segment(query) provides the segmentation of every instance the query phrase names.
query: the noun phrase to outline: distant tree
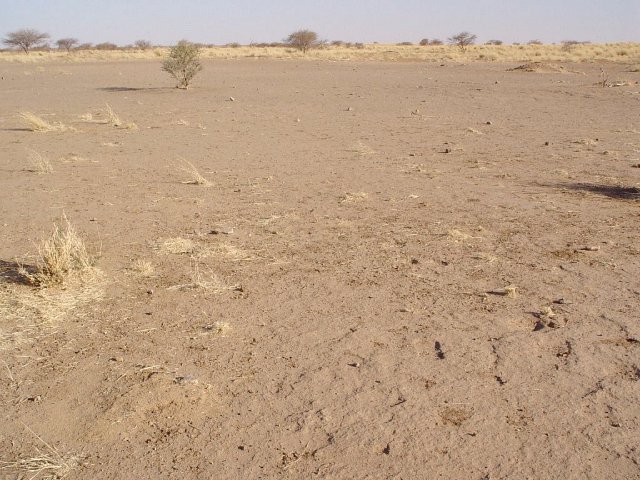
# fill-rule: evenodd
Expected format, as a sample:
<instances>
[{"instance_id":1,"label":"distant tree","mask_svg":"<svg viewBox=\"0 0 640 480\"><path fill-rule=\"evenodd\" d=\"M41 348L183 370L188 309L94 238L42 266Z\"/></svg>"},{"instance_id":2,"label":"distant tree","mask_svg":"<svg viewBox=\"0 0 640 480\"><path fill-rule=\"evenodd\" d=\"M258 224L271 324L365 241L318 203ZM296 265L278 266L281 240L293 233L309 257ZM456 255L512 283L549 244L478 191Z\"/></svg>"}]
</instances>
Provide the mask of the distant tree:
<instances>
[{"instance_id":1,"label":"distant tree","mask_svg":"<svg viewBox=\"0 0 640 480\"><path fill-rule=\"evenodd\" d=\"M406 41L405 42L401 42L396 45L400 46L412 46L413 44L412 42Z\"/></svg>"},{"instance_id":2,"label":"distant tree","mask_svg":"<svg viewBox=\"0 0 640 480\"><path fill-rule=\"evenodd\" d=\"M528 42L528 45L541 45L544 43L541 41L536 39Z\"/></svg>"},{"instance_id":3,"label":"distant tree","mask_svg":"<svg viewBox=\"0 0 640 480\"><path fill-rule=\"evenodd\" d=\"M96 44L94 48L98 50L115 50L119 47L115 44L110 42L105 42L97 44Z\"/></svg>"},{"instance_id":4,"label":"distant tree","mask_svg":"<svg viewBox=\"0 0 640 480\"><path fill-rule=\"evenodd\" d=\"M473 45L477 37L476 35L470 33L465 31L453 36L448 38L448 42L453 45L457 46L464 52L468 46Z\"/></svg>"},{"instance_id":5,"label":"distant tree","mask_svg":"<svg viewBox=\"0 0 640 480\"><path fill-rule=\"evenodd\" d=\"M139 49L144 50L146 50L152 47L152 43L150 41L144 40L138 40L134 42L134 46Z\"/></svg>"},{"instance_id":6,"label":"distant tree","mask_svg":"<svg viewBox=\"0 0 640 480\"><path fill-rule=\"evenodd\" d=\"M175 46L171 50L168 57L164 61L162 65L162 69L172 75L177 81L176 88L187 89L195 75L203 69L199 59L200 55L200 47L185 40L182 40Z\"/></svg>"},{"instance_id":7,"label":"distant tree","mask_svg":"<svg viewBox=\"0 0 640 480\"><path fill-rule=\"evenodd\" d=\"M442 41L438 39L435 39L430 41L430 45L435 46L443 45L443 43Z\"/></svg>"},{"instance_id":8,"label":"distant tree","mask_svg":"<svg viewBox=\"0 0 640 480\"><path fill-rule=\"evenodd\" d=\"M490 40L485 43L487 45L502 45L504 41L498 40L492 39L494 40Z\"/></svg>"},{"instance_id":9,"label":"distant tree","mask_svg":"<svg viewBox=\"0 0 640 480\"><path fill-rule=\"evenodd\" d=\"M321 43L318 39L317 33L309 30L299 30L289 35L285 41L289 45L300 50L305 54L309 49L314 48L321 44Z\"/></svg>"},{"instance_id":10,"label":"distant tree","mask_svg":"<svg viewBox=\"0 0 640 480\"><path fill-rule=\"evenodd\" d=\"M78 51L79 50L89 50L93 48L93 44L91 43L83 43L77 46Z\"/></svg>"},{"instance_id":11,"label":"distant tree","mask_svg":"<svg viewBox=\"0 0 640 480\"><path fill-rule=\"evenodd\" d=\"M424 38L420 40L419 45L422 46L428 46L429 44L429 39L425 38Z\"/></svg>"},{"instance_id":12,"label":"distant tree","mask_svg":"<svg viewBox=\"0 0 640 480\"><path fill-rule=\"evenodd\" d=\"M64 38L56 41L56 44L60 50L65 50L69 53L73 47L74 48L79 43L77 39L73 38Z\"/></svg>"},{"instance_id":13,"label":"distant tree","mask_svg":"<svg viewBox=\"0 0 640 480\"><path fill-rule=\"evenodd\" d=\"M7 37L2 40L4 44L10 47L17 47L23 50L27 54L29 54L30 49L45 45L50 37L48 33L43 33L33 29L22 29L7 34Z\"/></svg>"},{"instance_id":14,"label":"distant tree","mask_svg":"<svg viewBox=\"0 0 640 480\"><path fill-rule=\"evenodd\" d=\"M568 51L572 49L577 46L592 43L589 41L582 41L570 40L566 40L561 42L562 48L562 50L567 51Z\"/></svg>"}]
</instances>

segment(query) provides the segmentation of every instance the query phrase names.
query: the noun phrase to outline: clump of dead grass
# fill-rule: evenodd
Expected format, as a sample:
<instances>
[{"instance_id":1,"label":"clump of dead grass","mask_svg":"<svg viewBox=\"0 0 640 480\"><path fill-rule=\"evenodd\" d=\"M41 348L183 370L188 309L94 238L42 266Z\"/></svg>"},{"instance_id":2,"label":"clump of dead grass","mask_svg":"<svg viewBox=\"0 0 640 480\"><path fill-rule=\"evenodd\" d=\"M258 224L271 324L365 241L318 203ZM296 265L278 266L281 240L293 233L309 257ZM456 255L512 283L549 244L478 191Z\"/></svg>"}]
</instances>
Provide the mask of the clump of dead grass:
<instances>
[{"instance_id":1,"label":"clump of dead grass","mask_svg":"<svg viewBox=\"0 0 640 480\"><path fill-rule=\"evenodd\" d=\"M132 263L130 270L136 274L142 277L148 278L154 276L155 272L154 265L150 261L142 259L138 259Z\"/></svg>"},{"instance_id":2,"label":"clump of dead grass","mask_svg":"<svg viewBox=\"0 0 640 480\"><path fill-rule=\"evenodd\" d=\"M130 130L136 130L138 129L137 125L133 122L124 122L119 115L115 113L111 106L107 102L106 107L107 123L114 127L118 128L122 128Z\"/></svg>"},{"instance_id":3,"label":"clump of dead grass","mask_svg":"<svg viewBox=\"0 0 640 480\"><path fill-rule=\"evenodd\" d=\"M22 473L28 474L31 480L38 478L42 480L59 480L68 476L80 463L81 457L74 455L64 454L46 442L31 429L26 427L47 449L43 451L36 447L37 453L34 457L20 459L13 461L1 461L2 469L10 469Z\"/></svg>"},{"instance_id":4,"label":"clump of dead grass","mask_svg":"<svg viewBox=\"0 0 640 480\"><path fill-rule=\"evenodd\" d=\"M368 194L364 192L359 192L351 193L353 192L348 192L343 195L339 198L339 203L343 204L344 203L354 203L359 202L365 200L368 196Z\"/></svg>"},{"instance_id":5,"label":"clump of dead grass","mask_svg":"<svg viewBox=\"0 0 640 480\"><path fill-rule=\"evenodd\" d=\"M39 174L47 174L53 172L53 168L51 162L45 157L38 152L34 150L30 150L28 158L30 165L27 171Z\"/></svg>"},{"instance_id":6,"label":"clump of dead grass","mask_svg":"<svg viewBox=\"0 0 640 480\"><path fill-rule=\"evenodd\" d=\"M94 265L94 259L88 252L84 242L66 216L63 214L61 225L55 224L51 236L43 240L38 248L39 253L35 271L32 272L23 267L19 271L20 275L29 283L38 286L45 286L53 284L63 283L65 279L74 273L88 270Z\"/></svg>"},{"instance_id":7,"label":"clump of dead grass","mask_svg":"<svg viewBox=\"0 0 640 480\"><path fill-rule=\"evenodd\" d=\"M207 275L203 274L200 268L200 264L197 259L192 257L190 260L190 271L191 281L188 283L176 285L167 288L170 290L190 290L188 289L207 291L213 293L221 293L225 291L237 291L242 289L239 285L227 285L215 275L211 273Z\"/></svg>"},{"instance_id":8,"label":"clump of dead grass","mask_svg":"<svg viewBox=\"0 0 640 480\"><path fill-rule=\"evenodd\" d=\"M43 132L62 131L71 130L71 128L66 126L59 122L54 123L50 123L41 117L31 112L26 111L19 113L19 117L27 124L28 129L34 132Z\"/></svg>"},{"instance_id":9,"label":"clump of dead grass","mask_svg":"<svg viewBox=\"0 0 640 480\"><path fill-rule=\"evenodd\" d=\"M198 185L204 186L206 187L211 186L211 182L203 176L200 173L194 165L190 162L185 159L181 158L179 160L181 164L179 167L180 171L184 172L190 177L188 180L182 181L183 184Z\"/></svg>"},{"instance_id":10,"label":"clump of dead grass","mask_svg":"<svg viewBox=\"0 0 640 480\"><path fill-rule=\"evenodd\" d=\"M192 240L180 237L172 237L174 238L169 238L157 244L156 247L162 254L194 254L196 250L196 244Z\"/></svg>"},{"instance_id":11,"label":"clump of dead grass","mask_svg":"<svg viewBox=\"0 0 640 480\"><path fill-rule=\"evenodd\" d=\"M376 152L375 150L365 143L361 141L358 141L353 147L351 151L352 151L360 156L366 156L375 154Z\"/></svg>"}]
</instances>

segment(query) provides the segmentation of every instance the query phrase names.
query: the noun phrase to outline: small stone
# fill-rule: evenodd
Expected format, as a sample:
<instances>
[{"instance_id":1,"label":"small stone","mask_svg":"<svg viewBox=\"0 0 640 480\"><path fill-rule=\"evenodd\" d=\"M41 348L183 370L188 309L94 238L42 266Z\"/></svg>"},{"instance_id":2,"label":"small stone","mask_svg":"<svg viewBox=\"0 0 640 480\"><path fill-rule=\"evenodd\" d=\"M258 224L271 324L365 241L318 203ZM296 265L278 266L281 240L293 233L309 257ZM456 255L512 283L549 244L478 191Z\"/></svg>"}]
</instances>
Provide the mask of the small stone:
<instances>
[{"instance_id":1,"label":"small stone","mask_svg":"<svg viewBox=\"0 0 640 480\"><path fill-rule=\"evenodd\" d=\"M419 260L416 258L412 258L411 260L411 264L415 264L414 265L419 263Z\"/></svg>"},{"instance_id":2,"label":"small stone","mask_svg":"<svg viewBox=\"0 0 640 480\"><path fill-rule=\"evenodd\" d=\"M345 110L348 111L353 111L353 108L351 107L349 107Z\"/></svg>"},{"instance_id":3,"label":"small stone","mask_svg":"<svg viewBox=\"0 0 640 480\"><path fill-rule=\"evenodd\" d=\"M229 235L234 233L234 231L232 227L226 226L216 226L212 228L212 230L208 233L213 234L220 234Z\"/></svg>"},{"instance_id":4,"label":"small stone","mask_svg":"<svg viewBox=\"0 0 640 480\"><path fill-rule=\"evenodd\" d=\"M356 368L360 367L360 363L356 362L352 362L354 363L348 363L348 366Z\"/></svg>"},{"instance_id":5,"label":"small stone","mask_svg":"<svg viewBox=\"0 0 640 480\"><path fill-rule=\"evenodd\" d=\"M486 125L492 125L492 121L488 121L487 120Z\"/></svg>"},{"instance_id":6,"label":"small stone","mask_svg":"<svg viewBox=\"0 0 640 480\"><path fill-rule=\"evenodd\" d=\"M229 96L229 101L234 102L235 100L235 98L231 96L230 98Z\"/></svg>"},{"instance_id":7,"label":"small stone","mask_svg":"<svg viewBox=\"0 0 640 480\"><path fill-rule=\"evenodd\" d=\"M551 145L550 144L550 142L549 141L545 141L544 145L547 146Z\"/></svg>"},{"instance_id":8,"label":"small stone","mask_svg":"<svg viewBox=\"0 0 640 480\"><path fill-rule=\"evenodd\" d=\"M124 362L124 358L120 356L114 356L109 359L110 361L120 363Z\"/></svg>"},{"instance_id":9,"label":"small stone","mask_svg":"<svg viewBox=\"0 0 640 480\"><path fill-rule=\"evenodd\" d=\"M152 295L153 295L154 291L152 289L148 289L146 292L147 294Z\"/></svg>"}]
</instances>

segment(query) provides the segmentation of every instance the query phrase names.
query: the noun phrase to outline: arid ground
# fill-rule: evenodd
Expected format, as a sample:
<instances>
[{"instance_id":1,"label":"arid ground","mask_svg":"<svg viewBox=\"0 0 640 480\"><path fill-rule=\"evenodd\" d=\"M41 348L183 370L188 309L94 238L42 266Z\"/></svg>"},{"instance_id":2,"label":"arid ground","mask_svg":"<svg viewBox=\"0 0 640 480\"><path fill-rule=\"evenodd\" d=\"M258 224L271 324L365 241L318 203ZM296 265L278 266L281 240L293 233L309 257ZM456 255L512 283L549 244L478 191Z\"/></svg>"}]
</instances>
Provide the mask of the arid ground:
<instances>
[{"instance_id":1,"label":"arid ground","mask_svg":"<svg viewBox=\"0 0 640 480\"><path fill-rule=\"evenodd\" d=\"M314 60L239 59L209 60L189 91L176 90L157 60L83 63L0 63L0 478L139 479L566 479L640 479L640 84L640 73L626 64L552 64L508 72L519 63L337 62ZM65 214L96 258L95 267L46 288L28 285L20 271L38 266L38 246ZM25 110L70 129L35 133L18 115ZM209 184L194 184L189 162ZM122 121L106 123L107 103ZM598 86L604 66L609 87Z\"/></svg>"}]
</instances>

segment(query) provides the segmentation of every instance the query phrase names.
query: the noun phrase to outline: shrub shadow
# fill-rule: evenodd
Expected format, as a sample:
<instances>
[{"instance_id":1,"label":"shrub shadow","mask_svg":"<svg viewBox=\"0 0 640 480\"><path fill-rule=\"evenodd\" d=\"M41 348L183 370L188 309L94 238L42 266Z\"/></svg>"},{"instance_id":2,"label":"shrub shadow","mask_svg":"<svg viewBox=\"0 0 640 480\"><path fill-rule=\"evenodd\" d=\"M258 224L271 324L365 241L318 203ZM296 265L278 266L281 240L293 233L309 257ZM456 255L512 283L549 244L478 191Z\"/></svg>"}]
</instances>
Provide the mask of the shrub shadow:
<instances>
[{"instance_id":1,"label":"shrub shadow","mask_svg":"<svg viewBox=\"0 0 640 480\"><path fill-rule=\"evenodd\" d=\"M560 186L571 190L580 191L586 191L615 199L628 200L640 200L640 188L611 185L607 185L586 183L574 183L572 184L561 184Z\"/></svg>"},{"instance_id":2,"label":"shrub shadow","mask_svg":"<svg viewBox=\"0 0 640 480\"><path fill-rule=\"evenodd\" d=\"M124 92L152 91L165 90L168 88L166 87L120 87L115 86L111 87L100 87L96 89L100 91L115 93Z\"/></svg>"},{"instance_id":3,"label":"shrub shadow","mask_svg":"<svg viewBox=\"0 0 640 480\"><path fill-rule=\"evenodd\" d=\"M20 264L16 262L0 260L0 279L10 283L25 285L31 285L25 276L20 271L25 271L30 274L35 274L37 271L36 267L30 265Z\"/></svg>"}]
</instances>

